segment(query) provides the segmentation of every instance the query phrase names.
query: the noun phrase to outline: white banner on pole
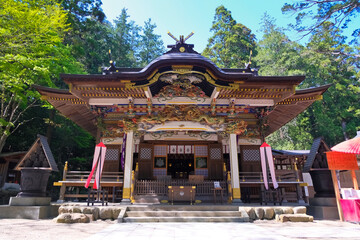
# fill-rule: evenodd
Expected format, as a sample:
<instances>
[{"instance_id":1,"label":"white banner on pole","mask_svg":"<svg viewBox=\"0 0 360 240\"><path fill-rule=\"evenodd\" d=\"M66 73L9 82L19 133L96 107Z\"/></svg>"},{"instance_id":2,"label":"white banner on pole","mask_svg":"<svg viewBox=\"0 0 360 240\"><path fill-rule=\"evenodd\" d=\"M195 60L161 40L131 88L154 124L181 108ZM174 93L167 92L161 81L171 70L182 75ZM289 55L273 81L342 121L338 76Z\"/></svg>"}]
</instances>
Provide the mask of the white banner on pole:
<instances>
[{"instance_id":1,"label":"white banner on pole","mask_svg":"<svg viewBox=\"0 0 360 240\"><path fill-rule=\"evenodd\" d=\"M267 175L266 166L265 150L264 147L260 147L260 151L261 163L263 178L264 184L266 189L268 189Z\"/></svg>"},{"instance_id":2,"label":"white banner on pole","mask_svg":"<svg viewBox=\"0 0 360 240\"><path fill-rule=\"evenodd\" d=\"M266 163L268 163L269 168L272 182L275 189L278 188L278 184L276 178L275 169L272 152L271 148L265 141L260 147L260 153L262 170L264 181L265 188L268 189L267 173L266 168Z\"/></svg>"}]
</instances>

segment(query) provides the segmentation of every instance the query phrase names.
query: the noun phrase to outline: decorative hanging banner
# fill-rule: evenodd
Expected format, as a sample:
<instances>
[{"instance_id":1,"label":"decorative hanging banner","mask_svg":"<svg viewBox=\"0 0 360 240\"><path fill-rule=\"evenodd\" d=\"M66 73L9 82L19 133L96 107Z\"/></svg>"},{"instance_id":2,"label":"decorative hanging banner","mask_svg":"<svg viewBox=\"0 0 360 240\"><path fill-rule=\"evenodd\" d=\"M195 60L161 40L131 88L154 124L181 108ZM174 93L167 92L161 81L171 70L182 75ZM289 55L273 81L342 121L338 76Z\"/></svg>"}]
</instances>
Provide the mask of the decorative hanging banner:
<instances>
[{"instance_id":1,"label":"decorative hanging banner","mask_svg":"<svg viewBox=\"0 0 360 240\"><path fill-rule=\"evenodd\" d=\"M100 153L98 165L97 170L96 168L95 180L93 188L96 189L100 189L101 185L100 183L101 179L101 177L105 160L106 153L106 149L107 149L105 145L102 142L98 144L97 147L100 147Z\"/></svg>"},{"instance_id":2,"label":"decorative hanging banner","mask_svg":"<svg viewBox=\"0 0 360 240\"><path fill-rule=\"evenodd\" d=\"M278 188L278 184L276 179L275 168L273 159L272 150L270 146L268 147L266 147L266 152L268 163L270 170L271 177L274 188L276 189Z\"/></svg>"},{"instance_id":3,"label":"decorative hanging banner","mask_svg":"<svg viewBox=\"0 0 360 240\"><path fill-rule=\"evenodd\" d=\"M125 132L123 139L122 149L121 154L121 167L123 171L124 169L125 160L125 156L126 142L127 134Z\"/></svg>"},{"instance_id":4,"label":"decorative hanging banner","mask_svg":"<svg viewBox=\"0 0 360 240\"><path fill-rule=\"evenodd\" d=\"M272 151L270 146L265 142L260 146L260 153L262 170L264 183L266 189L270 188L269 187L268 185L267 172L267 164L269 167L270 173L272 182L275 189L278 188L278 184L276 180L275 169L273 159Z\"/></svg>"},{"instance_id":5,"label":"decorative hanging banner","mask_svg":"<svg viewBox=\"0 0 360 240\"><path fill-rule=\"evenodd\" d=\"M263 148L261 144L260 151L261 164L262 170L263 178L265 189L268 189L268 182L266 166L266 162L265 151L264 146Z\"/></svg>"},{"instance_id":6,"label":"decorative hanging banner","mask_svg":"<svg viewBox=\"0 0 360 240\"><path fill-rule=\"evenodd\" d=\"M85 184L85 188L88 188L90 184L92 177L96 168L97 163L97 159L95 165L93 161L93 166L91 171L89 175Z\"/></svg>"},{"instance_id":7,"label":"decorative hanging banner","mask_svg":"<svg viewBox=\"0 0 360 240\"><path fill-rule=\"evenodd\" d=\"M85 184L85 188L88 188L90 184L92 177L96 169L95 180L93 186L94 189L98 189L100 186L100 180L104 163L105 159L106 151L106 147L102 142L97 145L96 145L94 153L92 168L92 170L89 175Z\"/></svg>"}]
</instances>

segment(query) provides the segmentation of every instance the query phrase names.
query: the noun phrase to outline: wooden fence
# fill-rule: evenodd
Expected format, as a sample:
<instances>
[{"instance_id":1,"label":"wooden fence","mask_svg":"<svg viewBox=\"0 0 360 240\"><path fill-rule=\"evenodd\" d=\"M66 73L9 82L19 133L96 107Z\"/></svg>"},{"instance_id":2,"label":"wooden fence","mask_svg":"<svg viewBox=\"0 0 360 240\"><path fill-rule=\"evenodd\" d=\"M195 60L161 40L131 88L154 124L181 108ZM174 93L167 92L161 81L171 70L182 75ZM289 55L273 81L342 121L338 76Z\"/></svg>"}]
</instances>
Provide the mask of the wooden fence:
<instances>
[{"instance_id":1,"label":"wooden fence","mask_svg":"<svg viewBox=\"0 0 360 240\"><path fill-rule=\"evenodd\" d=\"M177 179L175 180L170 180L166 181L158 180L136 180L135 189L135 193L138 195L150 195L155 194L164 196L168 194L168 186L196 186L196 195L201 196L213 196L214 181L207 181L205 180L201 182L193 182L186 179ZM225 189L227 188L226 181L219 181L222 188Z\"/></svg>"}]
</instances>

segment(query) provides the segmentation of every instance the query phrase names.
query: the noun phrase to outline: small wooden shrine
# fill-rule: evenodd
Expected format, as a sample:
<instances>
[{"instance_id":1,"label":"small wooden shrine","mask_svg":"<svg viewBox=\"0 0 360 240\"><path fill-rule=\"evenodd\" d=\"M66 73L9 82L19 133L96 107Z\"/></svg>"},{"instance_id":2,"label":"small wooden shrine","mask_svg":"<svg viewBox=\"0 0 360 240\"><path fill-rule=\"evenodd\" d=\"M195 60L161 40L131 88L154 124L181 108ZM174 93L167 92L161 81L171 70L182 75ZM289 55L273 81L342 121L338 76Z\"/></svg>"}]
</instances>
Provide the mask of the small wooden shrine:
<instances>
[{"instance_id":1,"label":"small wooden shrine","mask_svg":"<svg viewBox=\"0 0 360 240\"><path fill-rule=\"evenodd\" d=\"M124 155L124 176L123 197L124 201L130 199L131 172L134 168L134 161L138 162L138 172L137 179L148 181L167 178L174 179L189 179L189 176L198 175L207 180L225 180L225 173L230 172L232 201L239 202L241 197L241 173L261 172L259 148L265 137L272 133L301 113L315 101L322 99L322 95L330 85L308 89L294 90L304 80L305 76L259 76L257 70L249 67L242 69L221 69L208 59L195 51L192 44L187 44L182 36L174 45L169 45L170 51L152 61L149 65L143 68L128 68L116 67L112 60L110 67L104 69L102 75L85 75L61 74L63 81L68 84L69 90L48 88L39 86L35 87L57 110L90 133L108 147L104 171L121 171L121 158L122 146L126 144Z\"/></svg>"}]
</instances>

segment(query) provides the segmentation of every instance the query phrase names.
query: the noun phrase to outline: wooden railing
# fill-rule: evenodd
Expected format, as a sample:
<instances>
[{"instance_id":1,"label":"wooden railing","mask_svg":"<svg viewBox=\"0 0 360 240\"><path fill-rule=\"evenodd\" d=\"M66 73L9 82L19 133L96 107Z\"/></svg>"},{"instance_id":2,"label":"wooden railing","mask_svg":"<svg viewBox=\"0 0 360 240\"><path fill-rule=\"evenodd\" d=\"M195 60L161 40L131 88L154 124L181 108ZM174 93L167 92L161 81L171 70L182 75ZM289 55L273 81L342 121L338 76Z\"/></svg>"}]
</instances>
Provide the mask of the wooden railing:
<instances>
[{"instance_id":1,"label":"wooden railing","mask_svg":"<svg viewBox=\"0 0 360 240\"><path fill-rule=\"evenodd\" d=\"M298 171L294 170L276 170L275 173L277 181L282 190L282 195L283 193L284 200L295 202L299 202L303 199L304 193L303 195L302 187L306 187L306 183L302 182ZM260 188L263 189L263 184L264 180L263 177L262 172L240 172L239 175L240 185L243 193L248 196L247 199L254 198L258 198ZM271 178L270 173L268 178L271 184Z\"/></svg>"},{"instance_id":2,"label":"wooden railing","mask_svg":"<svg viewBox=\"0 0 360 240\"><path fill-rule=\"evenodd\" d=\"M292 182L298 181L299 183L300 179L299 174L297 171L293 170L277 170L275 171L276 179L279 182L294 181ZM263 182L263 176L262 172L240 172L239 174L240 182ZM269 173L269 178L271 181L271 177Z\"/></svg>"},{"instance_id":3,"label":"wooden railing","mask_svg":"<svg viewBox=\"0 0 360 240\"><path fill-rule=\"evenodd\" d=\"M214 181L209 181L205 180L202 182L195 182L184 179L174 179L172 180L136 180L135 189L135 193L139 195L150 195L155 194L164 196L168 194L168 186L196 186L196 195L201 196L208 196L213 195ZM226 181L219 181L222 188L227 189Z\"/></svg>"},{"instance_id":4,"label":"wooden railing","mask_svg":"<svg viewBox=\"0 0 360 240\"><path fill-rule=\"evenodd\" d=\"M54 182L54 186L60 186L60 193L59 200L63 200L66 198L88 198L87 192L84 186L89 175L91 171L69 171L68 168L67 162L66 162L63 173L63 177L62 181ZM101 187L109 188L109 198L114 197L115 188L122 188L123 178L123 172L103 172L100 183ZM91 180L90 186L91 188L95 178L95 173ZM70 186L71 193L67 191Z\"/></svg>"},{"instance_id":5,"label":"wooden railing","mask_svg":"<svg viewBox=\"0 0 360 240\"><path fill-rule=\"evenodd\" d=\"M78 181L82 182L83 181L85 183L90 173L90 171L67 171L66 173L65 180L62 181L74 181L74 182ZM118 182L123 180L123 172L103 172L101 178L101 182ZM93 181L95 178L95 174L93 174L92 179Z\"/></svg>"}]
</instances>

